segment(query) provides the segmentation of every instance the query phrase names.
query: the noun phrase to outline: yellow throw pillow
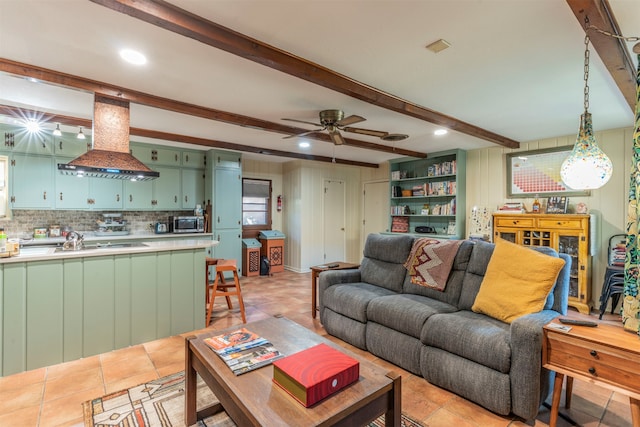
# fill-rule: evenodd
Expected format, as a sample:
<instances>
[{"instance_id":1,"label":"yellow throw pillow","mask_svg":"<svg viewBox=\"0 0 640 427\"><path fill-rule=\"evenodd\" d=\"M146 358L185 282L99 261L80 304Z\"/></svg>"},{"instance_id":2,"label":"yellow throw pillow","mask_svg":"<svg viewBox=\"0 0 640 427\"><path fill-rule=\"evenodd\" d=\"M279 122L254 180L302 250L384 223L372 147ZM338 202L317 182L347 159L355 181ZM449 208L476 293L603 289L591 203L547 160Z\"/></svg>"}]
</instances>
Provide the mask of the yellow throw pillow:
<instances>
[{"instance_id":1,"label":"yellow throw pillow","mask_svg":"<svg viewBox=\"0 0 640 427\"><path fill-rule=\"evenodd\" d=\"M529 248L514 244L505 240L498 238L494 251L487 266L487 270L472 308L474 312L482 313L502 321L509 323L521 316L541 311L544 307L547 296L554 285L560 271L564 265L564 260L541 253Z\"/></svg>"}]
</instances>

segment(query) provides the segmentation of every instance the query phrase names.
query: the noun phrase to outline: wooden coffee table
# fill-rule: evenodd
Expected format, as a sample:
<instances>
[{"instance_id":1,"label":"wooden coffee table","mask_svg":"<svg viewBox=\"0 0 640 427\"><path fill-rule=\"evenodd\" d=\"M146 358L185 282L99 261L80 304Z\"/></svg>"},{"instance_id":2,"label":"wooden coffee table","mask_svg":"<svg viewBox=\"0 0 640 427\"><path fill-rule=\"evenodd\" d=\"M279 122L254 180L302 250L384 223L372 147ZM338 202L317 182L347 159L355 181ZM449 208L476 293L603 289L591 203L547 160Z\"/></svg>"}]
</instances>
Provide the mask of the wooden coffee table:
<instances>
[{"instance_id":1,"label":"wooden coffee table","mask_svg":"<svg viewBox=\"0 0 640 427\"><path fill-rule=\"evenodd\" d=\"M186 425L194 425L197 420L224 410L238 426L262 426L271 425L296 426L365 425L385 413L385 426L401 426L401 377L378 367L332 342L284 317L274 317L244 325L204 333L186 338L186 366L185 419ZM359 380L313 406L306 408L281 389L273 384L273 364L235 377L228 367L204 342L204 338L235 330L244 327L268 339L286 356L323 342L360 361L360 376ZM219 400L219 403L196 413L196 374L200 375Z\"/></svg>"}]
</instances>

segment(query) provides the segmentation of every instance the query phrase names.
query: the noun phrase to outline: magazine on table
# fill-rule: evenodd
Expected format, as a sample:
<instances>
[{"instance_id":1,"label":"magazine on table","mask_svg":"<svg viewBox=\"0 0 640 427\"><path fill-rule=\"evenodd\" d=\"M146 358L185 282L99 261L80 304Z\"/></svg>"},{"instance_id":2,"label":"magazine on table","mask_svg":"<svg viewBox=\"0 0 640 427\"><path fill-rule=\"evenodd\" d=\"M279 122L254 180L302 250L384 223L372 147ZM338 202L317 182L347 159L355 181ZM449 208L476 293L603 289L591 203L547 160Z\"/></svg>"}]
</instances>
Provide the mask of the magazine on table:
<instances>
[{"instance_id":1,"label":"magazine on table","mask_svg":"<svg viewBox=\"0 0 640 427\"><path fill-rule=\"evenodd\" d=\"M244 328L235 331L220 335L204 339L205 343L209 345L216 354L227 364L234 374L239 375L270 364L274 361L285 356L279 351L267 340Z\"/></svg>"}]
</instances>

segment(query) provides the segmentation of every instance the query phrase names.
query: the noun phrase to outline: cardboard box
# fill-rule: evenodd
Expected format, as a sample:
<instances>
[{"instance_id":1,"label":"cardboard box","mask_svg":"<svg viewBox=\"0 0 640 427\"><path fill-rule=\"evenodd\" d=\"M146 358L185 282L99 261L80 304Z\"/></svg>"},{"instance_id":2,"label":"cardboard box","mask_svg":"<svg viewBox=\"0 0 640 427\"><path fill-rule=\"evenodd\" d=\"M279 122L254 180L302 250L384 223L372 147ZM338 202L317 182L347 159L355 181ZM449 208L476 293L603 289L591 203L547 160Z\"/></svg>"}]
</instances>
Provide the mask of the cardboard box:
<instances>
[{"instance_id":1,"label":"cardboard box","mask_svg":"<svg viewBox=\"0 0 640 427\"><path fill-rule=\"evenodd\" d=\"M283 389L298 401L306 407L311 406L359 379L359 362L353 358L325 344L319 344L308 349L283 358L274 362L274 383Z\"/></svg>"}]
</instances>

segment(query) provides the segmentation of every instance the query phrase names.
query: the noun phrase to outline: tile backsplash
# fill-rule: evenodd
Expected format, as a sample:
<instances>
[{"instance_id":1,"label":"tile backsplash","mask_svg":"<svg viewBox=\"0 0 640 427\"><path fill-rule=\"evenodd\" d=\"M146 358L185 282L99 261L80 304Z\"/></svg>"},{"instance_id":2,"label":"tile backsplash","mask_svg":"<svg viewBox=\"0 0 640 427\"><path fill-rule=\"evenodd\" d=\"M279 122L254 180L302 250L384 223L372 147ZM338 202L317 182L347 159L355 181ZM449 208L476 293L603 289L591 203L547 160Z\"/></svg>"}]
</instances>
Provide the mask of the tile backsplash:
<instances>
[{"instance_id":1,"label":"tile backsplash","mask_svg":"<svg viewBox=\"0 0 640 427\"><path fill-rule=\"evenodd\" d=\"M31 237L34 228L43 227L48 228L53 225L63 227L68 226L73 230L81 232L94 231L97 227L96 222L103 219L102 214L111 212L82 211L72 210L13 210L11 219L0 219L0 227L4 227L5 231L9 238L22 238ZM171 215L192 215L192 211L127 211L125 212L112 212L122 214L122 219L127 222L127 228L131 234L152 233L153 229L149 225L158 222L166 223Z\"/></svg>"}]
</instances>

